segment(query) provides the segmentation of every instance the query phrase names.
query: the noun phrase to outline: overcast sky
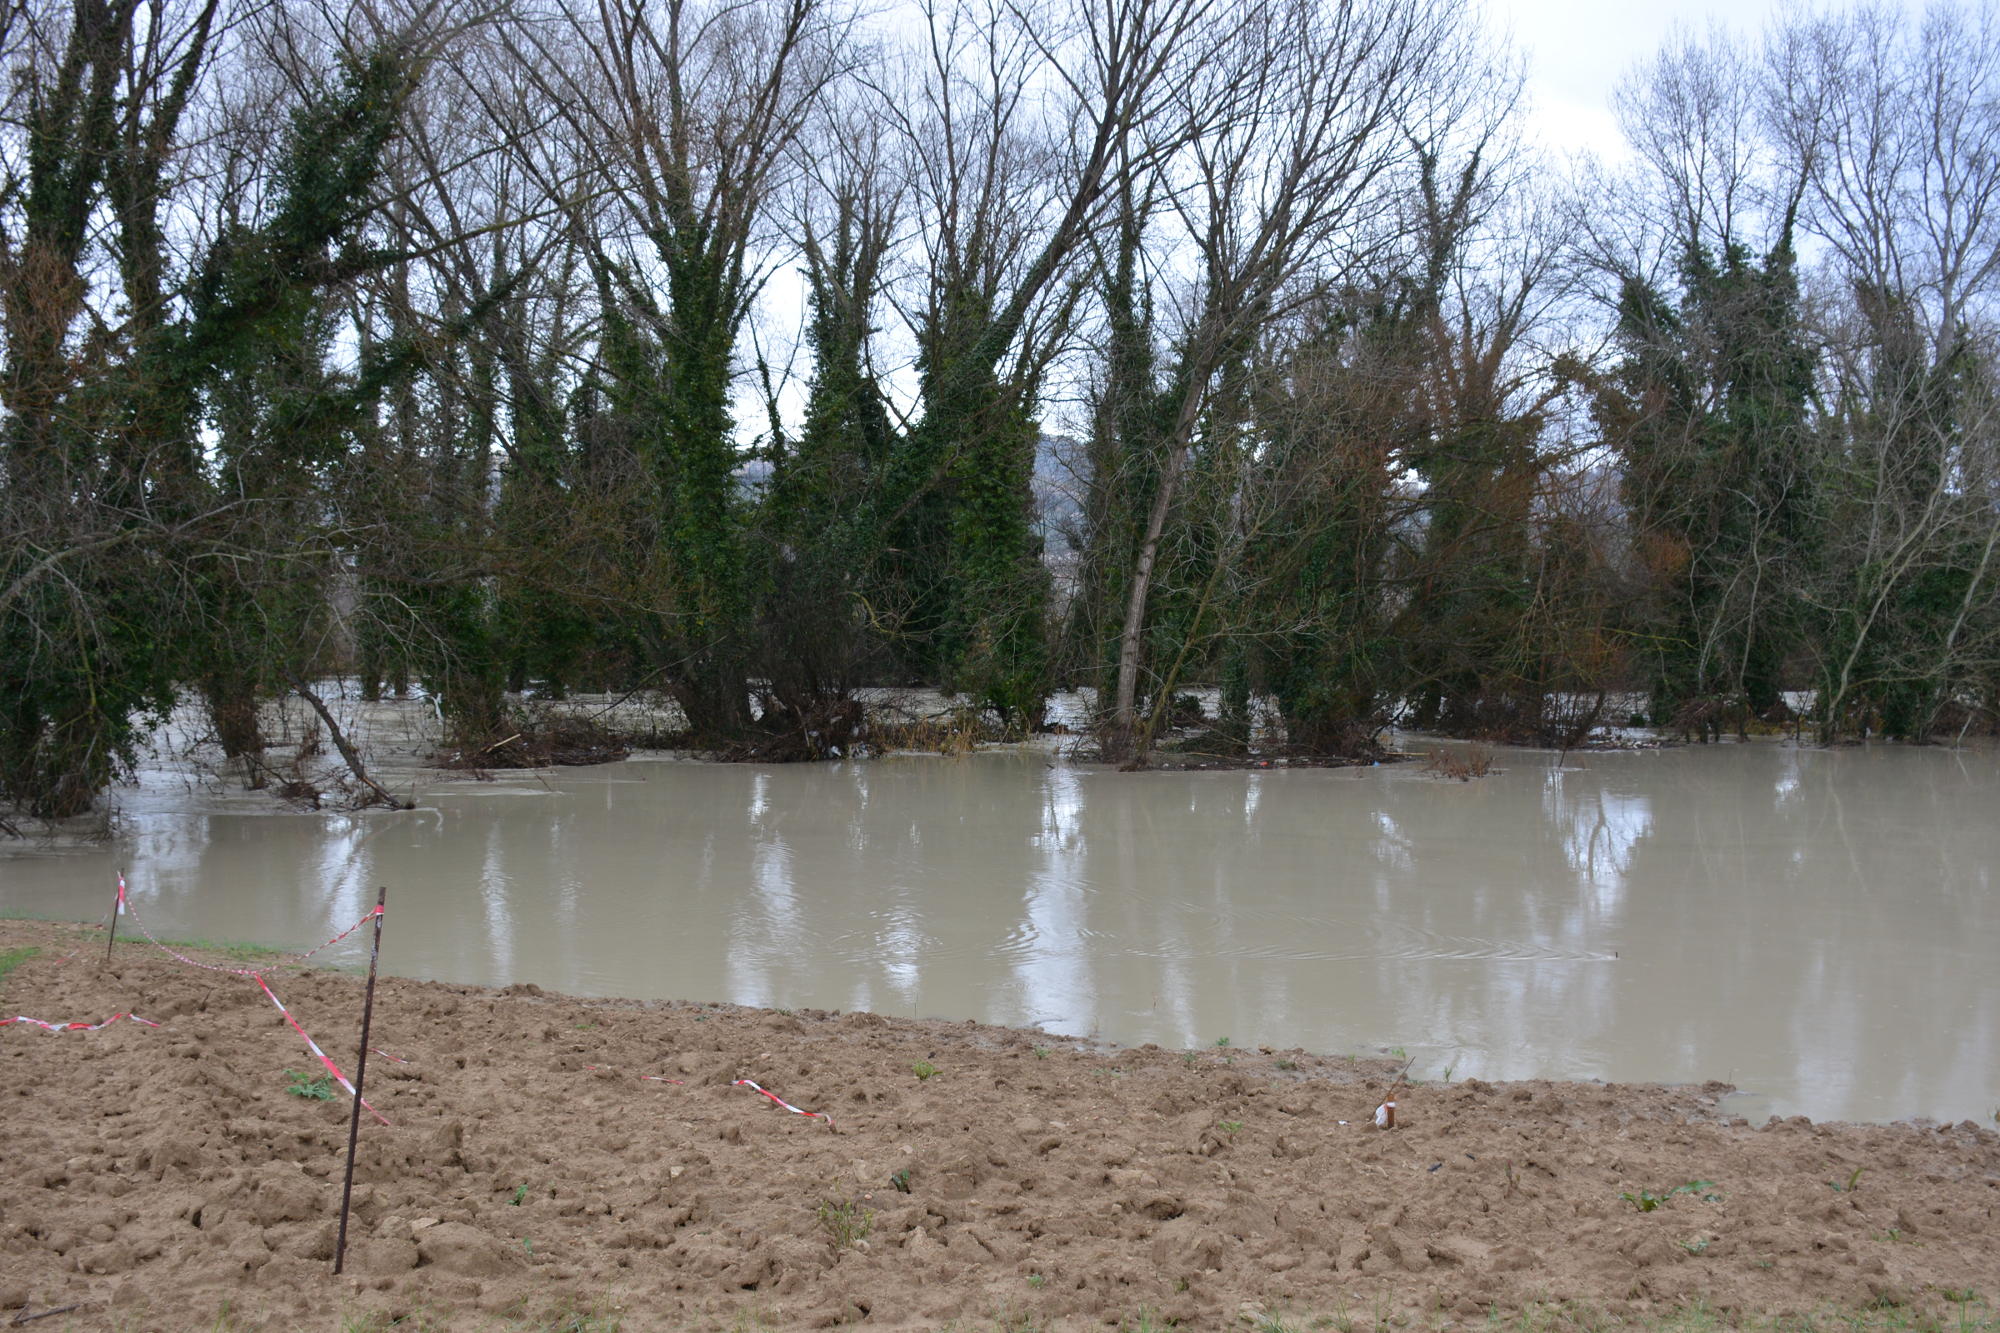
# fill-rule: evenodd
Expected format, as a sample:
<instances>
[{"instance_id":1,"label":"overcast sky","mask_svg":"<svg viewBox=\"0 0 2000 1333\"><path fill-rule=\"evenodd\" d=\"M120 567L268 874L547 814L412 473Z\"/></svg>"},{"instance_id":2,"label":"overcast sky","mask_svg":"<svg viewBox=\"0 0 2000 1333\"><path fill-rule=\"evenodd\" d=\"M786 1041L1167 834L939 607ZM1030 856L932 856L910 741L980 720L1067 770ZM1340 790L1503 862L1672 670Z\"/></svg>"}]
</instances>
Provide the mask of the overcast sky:
<instances>
[{"instance_id":1,"label":"overcast sky","mask_svg":"<svg viewBox=\"0 0 2000 1333\"><path fill-rule=\"evenodd\" d=\"M1744 35L1760 33L1770 17L1784 7L1782 0L1502 0L1484 0L1493 24L1510 30L1530 59L1529 89L1535 108L1533 122L1537 138L1557 151L1584 150L1617 154L1620 142L1610 108L1611 92L1620 77L1636 62L1651 55L1677 24L1703 33L1717 19ZM1904 0L1904 7L1919 13L1923 4Z\"/></svg>"}]
</instances>

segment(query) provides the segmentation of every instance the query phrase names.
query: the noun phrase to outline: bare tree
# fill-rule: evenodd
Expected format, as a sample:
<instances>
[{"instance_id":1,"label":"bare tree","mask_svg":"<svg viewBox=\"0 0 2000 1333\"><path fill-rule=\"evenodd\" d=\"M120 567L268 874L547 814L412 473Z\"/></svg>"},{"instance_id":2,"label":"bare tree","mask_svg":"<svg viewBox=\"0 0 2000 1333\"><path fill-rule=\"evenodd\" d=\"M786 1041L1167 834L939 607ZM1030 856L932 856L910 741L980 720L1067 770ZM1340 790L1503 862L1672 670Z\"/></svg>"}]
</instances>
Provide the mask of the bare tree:
<instances>
[{"instance_id":1,"label":"bare tree","mask_svg":"<svg viewBox=\"0 0 2000 1333\"><path fill-rule=\"evenodd\" d=\"M1991 445L1991 304L2000 275L2000 44L2000 22L1990 7L1935 6L1915 21L1902 12L1864 5L1848 14L1808 16L1779 26L1768 44L1766 67L1770 132L1799 166L1806 184L1804 218L1832 251L1827 295L1828 506L1840 515L1839 532L1828 532L1822 578L1808 594L1827 622L1821 642L1823 726L1829 736L1851 725L1850 698L1861 689L1881 723L1902 734L1927 735L1956 685L1977 677L1984 664L1965 659L1992 590L1995 524L1985 484Z\"/></svg>"},{"instance_id":2,"label":"bare tree","mask_svg":"<svg viewBox=\"0 0 2000 1333\"><path fill-rule=\"evenodd\" d=\"M796 160L792 150L847 60L849 16L821 0L777 0L751 4L604 0L589 11L562 7L528 17L510 31L514 49L549 111L580 154L592 207L579 213L605 316L601 350L654 488L653 544L665 599L636 624L695 731L715 737L738 736L750 723L745 661L751 600L740 521L739 454L731 408L737 338L769 267L773 201Z\"/></svg>"},{"instance_id":3,"label":"bare tree","mask_svg":"<svg viewBox=\"0 0 2000 1333\"><path fill-rule=\"evenodd\" d=\"M1177 485L1219 374L1300 292L1303 279L1326 280L1393 236L1397 228L1386 177L1410 159L1410 142L1400 129L1425 100L1440 95L1459 47L1460 11L1451 3L1323 5L1278 0L1247 14L1230 47L1212 55L1185 88L1182 116L1199 130L1162 168L1165 207L1194 262L1167 391L1173 406L1160 451L1160 476L1134 558L1120 640L1116 687L1104 738L1107 758L1130 759L1139 740L1137 702L1147 604Z\"/></svg>"},{"instance_id":4,"label":"bare tree","mask_svg":"<svg viewBox=\"0 0 2000 1333\"><path fill-rule=\"evenodd\" d=\"M899 115L924 267L900 303L919 353L920 413L907 429L875 509L886 545L881 581L915 661L1024 724L1038 718L1047 680L1045 609L1048 585L1034 522L1033 471L1040 433L1036 420L1045 373L1073 330L1083 277L1076 267L1131 171L1144 170L1185 142L1189 127L1176 89L1197 75L1219 5L1141 0L1071 5L998 0L980 7L931 5L908 111Z\"/></svg>"}]
</instances>

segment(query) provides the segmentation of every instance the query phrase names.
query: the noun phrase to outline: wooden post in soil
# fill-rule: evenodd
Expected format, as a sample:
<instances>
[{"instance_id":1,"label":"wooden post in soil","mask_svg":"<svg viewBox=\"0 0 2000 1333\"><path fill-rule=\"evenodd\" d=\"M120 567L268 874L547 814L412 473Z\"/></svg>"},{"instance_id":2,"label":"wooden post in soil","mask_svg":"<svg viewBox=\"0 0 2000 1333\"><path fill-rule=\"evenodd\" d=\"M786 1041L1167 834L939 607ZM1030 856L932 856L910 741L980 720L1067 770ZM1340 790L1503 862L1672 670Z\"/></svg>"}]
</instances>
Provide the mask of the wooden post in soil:
<instances>
[{"instance_id":1,"label":"wooden post in soil","mask_svg":"<svg viewBox=\"0 0 2000 1333\"><path fill-rule=\"evenodd\" d=\"M343 1267L358 1137L358 1128L365 1082L365 1071L386 896L386 885L379 888L375 914L373 941L366 989L354 1083L354 1093L347 1155L333 1268L334 1275L340 1275Z\"/></svg>"},{"instance_id":2,"label":"wooden post in soil","mask_svg":"<svg viewBox=\"0 0 2000 1333\"><path fill-rule=\"evenodd\" d=\"M1411 1056L1406 1062L1389 1089L1383 1101L1377 1108L1374 1114L1374 1124L1379 1129L1391 1129L1396 1128L1397 1094L1405 1086L1408 1071L1413 1064L1415 1057Z\"/></svg>"},{"instance_id":3,"label":"wooden post in soil","mask_svg":"<svg viewBox=\"0 0 2000 1333\"><path fill-rule=\"evenodd\" d=\"M111 913L105 964L109 965L116 936L119 916L123 913L125 893L125 878L121 867L118 876L114 898L114 903Z\"/></svg>"}]
</instances>

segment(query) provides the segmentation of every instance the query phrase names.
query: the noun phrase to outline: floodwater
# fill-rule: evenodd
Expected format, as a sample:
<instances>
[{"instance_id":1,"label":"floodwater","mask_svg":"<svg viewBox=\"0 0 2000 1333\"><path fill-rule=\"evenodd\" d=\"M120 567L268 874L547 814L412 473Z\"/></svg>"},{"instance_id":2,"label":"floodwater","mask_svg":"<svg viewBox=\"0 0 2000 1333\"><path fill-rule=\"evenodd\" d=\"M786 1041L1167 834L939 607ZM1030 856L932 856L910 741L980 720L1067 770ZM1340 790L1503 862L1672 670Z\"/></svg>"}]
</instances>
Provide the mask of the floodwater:
<instances>
[{"instance_id":1,"label":"floodwater","mask_svg":"<svg viewBox=\"0 0 2000 1333\"><path fill-rule=\"evenodd\" d=\"M1408 764L1345 770L1119 774L1031 750L779 768L654 760L433 786L413 813L284 814L188 788L130 792L115 837L95 848L0 849L0 912L96 919L126 866L135 907L159 934L310 947L362 916L382 883L390 890L383 964L400 974L476 983L532 982L562 992L971 1018L1129 1044L1409 1051L1416 1076L1734 1082L1742 1113L1881 1120L1915 1116L1986 1121L2000 1105L2000 756L1991 750L1815 749L1772 743L1568 755L1503 750L1493 775L1463 784Z\"/></svg>"}]
</instances>

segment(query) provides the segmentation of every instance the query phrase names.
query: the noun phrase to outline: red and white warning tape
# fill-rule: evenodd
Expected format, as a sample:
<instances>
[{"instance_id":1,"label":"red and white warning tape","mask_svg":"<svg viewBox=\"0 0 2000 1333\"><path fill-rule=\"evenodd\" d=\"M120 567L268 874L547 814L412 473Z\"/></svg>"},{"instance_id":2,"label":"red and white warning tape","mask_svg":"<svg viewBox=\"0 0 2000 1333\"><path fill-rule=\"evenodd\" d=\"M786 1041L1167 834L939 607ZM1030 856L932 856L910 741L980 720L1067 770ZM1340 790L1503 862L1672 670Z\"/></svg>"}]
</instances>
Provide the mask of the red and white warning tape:
<instances>
[{"instance_id":1,"label":"red and white warning tape","mask_svg":"<svg viewBox=\"0 0 2000 1333\"><path fill-rule=\"evenodd\" d=\"M642 1081L652 1081L685 1086L683 1080L648 1074L635 1076ZM583 1067L586 1071L597 1072L611 1072L604 1067L592 1065L587 1065Z\"/></svg>"},{"instance_id":2,"label":"red and white warning tape","mask_svg":"<svg viewBox=\"0 0 2000 1333\"><path fill-rule=\"evenodd\" d=\"M810 1118L824 1121L829 1128L833 1128L832 1118L824 1113L815 1112L804 1110L793 1105L747 1078L733 1081L732 1086L745 1086L760 1094L778 1106L790 1112Z\"/></svg>"},{"instance_id":3,"label":"red and white warning tape","mask_svg":"<svg viewBox=\"0 0 2000 1333\"><path fill-rule=\"evenodd\" d=\"M118 877L117 911L121 915L131 915L141 931L152 944L185 965L208 971L246 977L255 976L254 970L224 967L199 962L180 953L154 935L142 917L135 911L128 912L127 884L121 871Z\"/></svg>"},{"instance_id":4,"label":"red and white warning tape","mask_svg":"<svg viewBox=\"0 0 2000 1333\"><path fill-rule=\"evenodd\" d=\"M199 962L177 951L158 938L134 909L130 909L126 881L121 871L118 877L117 911L131 915L147 939L164 952L184 964L203 970L252 979L278 1009L309 1050L351 1097L357 1095L354 1086L299 1023L291 1012L269 987L261 969L225 967ZM268 966L290 966L295 965L340 942L383 914L384 908L378 904L372 908L356 923L314 949L290 957ZM363 1098L360 1104L385 1126L391 1123ZM399 1063L407 1063L398 1057L388 1056Z\"/></svg>"},{"instance_id":5,"label":"red and white warning tape","mask_svg":"<svg viewBox=\"0 0 2000 1333\"><path fill-rule=\"evenodd\" d=\"M357 1093L352 1084L297 1021L288 1009L270 988L261 973L251 974L263 992L279 1010L287 1022L302 1039L312 1054L316 1056L331 1075L352 1097ZM385 1126L391 1123L363 1098L360 1104Z\"/></svg>"},{"instance_id":6,"label":"red and white warning tape","mask_svg":"<svg viewBox=\"0 0 2000 1333\"><path fill-rule=\"evenodd\" d=\"M128 1012L120 1012L99 1023L89 1024L80 1022L54 1023L26 1016L18 1016L0 1019L0 1026L18 1023L30 1024L52 1032L79 1031L96 1031L108 1027L122 1019L128 1019L143 1026L156 1028L162 1025Z\"/></svg>"},{"instance_id":7,"label":"red and white warning tape","mask_svg":"<svg viewBox=\"0 0 2000 1333\"><path fill-rule=\"evenodd\" d=\"M311 950L292 956L287 965L299 963L330 947L339 943L374 920L376 916L385 914L385 909L379 905L372 908L358 921L332 938Z\"/></svg>"},{"instance_id":8,"label":"red and white warning tape","mask_svg":"<svg viewBox=\"0 0 2000 1333\"><path fill-rule=\"evenodd\" d=\"M784 1110L812 1119L823 1121L829 1128L833 1128L833 1120L828 1114L804 1110L788 1102L750 1079L739 1079L732 1082L731 1087L748 1087ZM654 1075L637 1075L638 1079L685 1086L683 1080ZM612 1072L600 1066L585 1065L584 1070L595 1072Z\"/></svg>"},{"instance_id":9,"label":"red and white warning tape","mask_svg":"<svg viewBox=\"0 0 2000 1333\"><path fill-rule=\"evenodd\" d=\"M223 967L202 963L185 956L158 939L135 911L128 910L128 892L123 872L118 875L117 913L134 917L142 932L155 946L184 964L204 970L253 979L332 1077L352 1096L358 1096L355 1087L300 1024L288 1008L271 989L261 970ZM22 1015L0 1020L0 1027L23 1022L52 1032L101 1030L125 1018L155 1029L162 1025L129 1012L120 1012L99 1023L54 1023ZM285 966L300 962L339 942L384 913L380 904L372 908L355 924L316 948L276 965ZM363 1098L360 1105L385 1126L391 1123ZM409 1062L376 1047L376 1052L397 1063Z\"/></svg>"},{"instance_id":10,"label":"red and white warning tape","mask_svg":"<svg viewBox=\"0 0 2000 1333\"><path fill-rule=\"evenodd\" d=\"M311 950L283 958L261 969L227 967L199 962L177 951L155 936L135 908L128 910L127 885L121 872L118 878L118 910L121 915L130 915L150 942L183 964L203 970L237 976L254 977L273 967L294 966L339 943L384 913L382 906L371 907L362 918L332 938Z\"/></svg>"}]
</instances>

